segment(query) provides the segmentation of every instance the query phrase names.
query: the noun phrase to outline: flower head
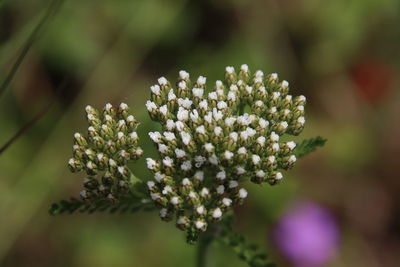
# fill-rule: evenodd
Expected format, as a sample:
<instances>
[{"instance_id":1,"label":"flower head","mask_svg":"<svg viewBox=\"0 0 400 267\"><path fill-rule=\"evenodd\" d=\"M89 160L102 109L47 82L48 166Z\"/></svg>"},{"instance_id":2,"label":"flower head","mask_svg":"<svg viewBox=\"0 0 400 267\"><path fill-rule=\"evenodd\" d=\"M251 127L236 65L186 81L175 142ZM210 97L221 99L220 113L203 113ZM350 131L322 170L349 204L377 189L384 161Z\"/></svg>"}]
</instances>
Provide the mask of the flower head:
<instances>
[{"instance_id":1,"label":"flower head","mask_svg":"<svg viewBox=\"0 0 400 267\"><path fill-rule=\"evenodd\" d=\"M182 70L179 74L177 91L171 88L171 83L163 77L159 82L160 86L151 88L151 100L146 105L152 119L160 123L163 129L161 134L152 133L151 137L158 147L163 144L159 160L148 161L148 169L171 179L155 179L155 185L148 189L151 195L161 195L166 185L170 186L173 191L165 196L169 201L163 201L159 198L152 198L161 209L167 209L171 214L175 214L178 228L186 231L190 240L195 240L198 233L206 230L209 224L221 218L227 211L247 197L247 191L239 185L241 180L248 179L255 183L267 182L272 185L284 179L281 170L292 168L297 158L293 155L294 141L282 142L280 136L285 135L298 135L303 129L305 122L304 113L305 97L301 96L293 98L289 93L289 84L285 81L280 82L277 74L264 75L263 71L258 71L252 76L248 65L242 65L237 73L233 67L226 67L225 81L217 81L214 89L206 93L207 80L203 75L191 83L189 73ZM169 97L171 91L175 92L174 97Z\"/></svg>"}]
</instances>

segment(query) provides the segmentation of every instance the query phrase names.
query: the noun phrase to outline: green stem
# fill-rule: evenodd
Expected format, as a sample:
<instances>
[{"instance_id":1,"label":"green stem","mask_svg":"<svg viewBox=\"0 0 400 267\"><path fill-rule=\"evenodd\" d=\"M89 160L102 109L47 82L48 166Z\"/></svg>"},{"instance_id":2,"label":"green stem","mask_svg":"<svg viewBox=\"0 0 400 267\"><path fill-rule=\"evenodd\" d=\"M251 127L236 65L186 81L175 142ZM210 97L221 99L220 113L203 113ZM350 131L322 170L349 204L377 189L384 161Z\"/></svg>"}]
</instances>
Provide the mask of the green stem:
<instances>
[{"instance_id":1,"label":"green stem","mask_svg":"<svg viewBox=\"0 0 400 267\"><path fill-rule=\"evenodd\" d=\"M212 240L211 238L207 237L203 238L200 238L198 242L197 249L197 261L196 266L199 267L206 267L207 265L209 253L209 246Z\"/></svg>"}]
</instances>

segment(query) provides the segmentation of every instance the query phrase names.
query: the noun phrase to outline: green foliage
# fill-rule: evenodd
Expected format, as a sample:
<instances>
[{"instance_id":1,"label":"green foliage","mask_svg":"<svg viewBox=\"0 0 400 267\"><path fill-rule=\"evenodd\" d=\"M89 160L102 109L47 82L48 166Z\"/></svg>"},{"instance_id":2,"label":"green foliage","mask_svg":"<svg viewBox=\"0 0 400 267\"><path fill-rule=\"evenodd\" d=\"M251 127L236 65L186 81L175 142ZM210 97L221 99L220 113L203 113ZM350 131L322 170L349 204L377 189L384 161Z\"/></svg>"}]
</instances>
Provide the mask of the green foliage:
<instances>
[{"instance_id":1,"label":"green foliage","mask_svg":"<svg viewBox=\"0 0 400 267\"><path fill-rule=\"evenodd\" d=\"M245 237L237 233L235 233L232 227L233 221L233 216L228 216L221 222L221 231L218 240L222 242L222 243L231 247L240 260L246 262L249 266L254 267L271 267L276 266L274 263L268 262L268 255L264 252L260 251L259 246L248 242Z\"/></svg>"},{"instance_id":2,"label":"green foliage","mask_svg":"<svg viewBox=\"0 0 400 267\"><path fill-rule=\"evenodd\" d=\"M327 140L327 139L324 138L320 136L319 136L312 138L303 140L303 142L297 145L297 146L294 151L295 154L297 158L300 158L305 156L310 153L315 151L318 148L316 147L320 147L324 146Z\"/></svg>"},{"instance_id":3,"label":"green foliage","mask_svg":"<svg viewBox=\"0 0 400 267\"><path fill-rule=\"evenodd\" d=\"M150 202L143 201L143 199L132 195L132 196L121 198L117 202L113 203L106 199L100 198L91 202L83 201L76 198L70 198L70 200L61 200L60 202L52 204L49 213L52 215L57 215L65 213L71 214L77 212L90 214L94 212L105 212L114 213L118 212L123 213L130 213L142 210L148 211L154 209L154 205Z\"/></svg>"}]
</instances>

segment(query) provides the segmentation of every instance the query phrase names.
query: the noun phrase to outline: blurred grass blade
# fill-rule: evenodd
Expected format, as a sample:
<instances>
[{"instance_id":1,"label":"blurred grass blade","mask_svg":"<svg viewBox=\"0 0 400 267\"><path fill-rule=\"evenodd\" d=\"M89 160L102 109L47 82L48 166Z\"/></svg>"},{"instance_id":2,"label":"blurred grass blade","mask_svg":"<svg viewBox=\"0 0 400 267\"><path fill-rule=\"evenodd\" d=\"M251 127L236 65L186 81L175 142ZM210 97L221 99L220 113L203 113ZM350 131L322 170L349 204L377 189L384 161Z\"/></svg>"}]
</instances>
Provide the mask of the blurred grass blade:
<instances>
[{"instance_id":1,"label":"blurred grass blade","mask_svg":"<svg viewBox=\"0 0 400 267\"><path fill-rule=\"evenodd\" d=\"M64 79L58 87L56 91L56 94L51 102L46 106L34 117L29 121L14 134L5 144L0 147L0 155L4 152L20 137L33 126L43 117L47 114L47 113L53 106L57 99L57 95L59 95L65 88L67 83L65 79Z\"/></svg>"},{"instance_id":2,"label":"blurred grass blade","mask_svg":"<svg viewBox=\"0 0 400 267\"><path fill-rule=\"evenodd\" d=\"M64 0L53 0L50 4L42 18L36 26L26 41L21 51L13 65L7 75L2 82L0 86L0 98L2 96L14 77L25 57L34 43L37 39L43 29L50 20L57 12L61 6ZM2 3L0 1L0 6Z\"/></svg>"},{"instance_id":3,"label":"blurred grass blade","mask_svg":"<svg viewBox=\"0 0 400 267\"><path fill-rule=\"evenodd\" d=\"M316 137L304 140L303 141L303 142L296 146L294 153L298 159L305 156L310 153L315 151L318 148L316 147L320 147L324 146L327 140L327 139L324 138L320 136L318 136Z\"/></svg>"}]
</instances>

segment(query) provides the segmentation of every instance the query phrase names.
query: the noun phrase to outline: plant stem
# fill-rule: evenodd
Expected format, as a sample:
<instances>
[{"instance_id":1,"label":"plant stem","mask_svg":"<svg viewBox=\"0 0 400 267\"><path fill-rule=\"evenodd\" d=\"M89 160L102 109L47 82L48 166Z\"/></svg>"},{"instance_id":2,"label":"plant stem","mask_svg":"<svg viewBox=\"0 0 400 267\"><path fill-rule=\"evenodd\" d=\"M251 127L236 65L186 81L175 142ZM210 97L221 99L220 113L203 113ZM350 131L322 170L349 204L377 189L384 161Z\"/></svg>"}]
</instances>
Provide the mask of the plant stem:
<instances>
[{"instance_id":1,"label":"plant stem","mask_svg":"<svg viewBox=\"0 0 400 267\"><path fill-rule=\"evenodd\" d=\"M197 261L196 266L199 267L206 267L207 265L209 252L208 251L210 243L212 242L212 238L206 236L204 237L200 237L199 241L198 239L197 252Z\"/></svg>"}]
</instances>

